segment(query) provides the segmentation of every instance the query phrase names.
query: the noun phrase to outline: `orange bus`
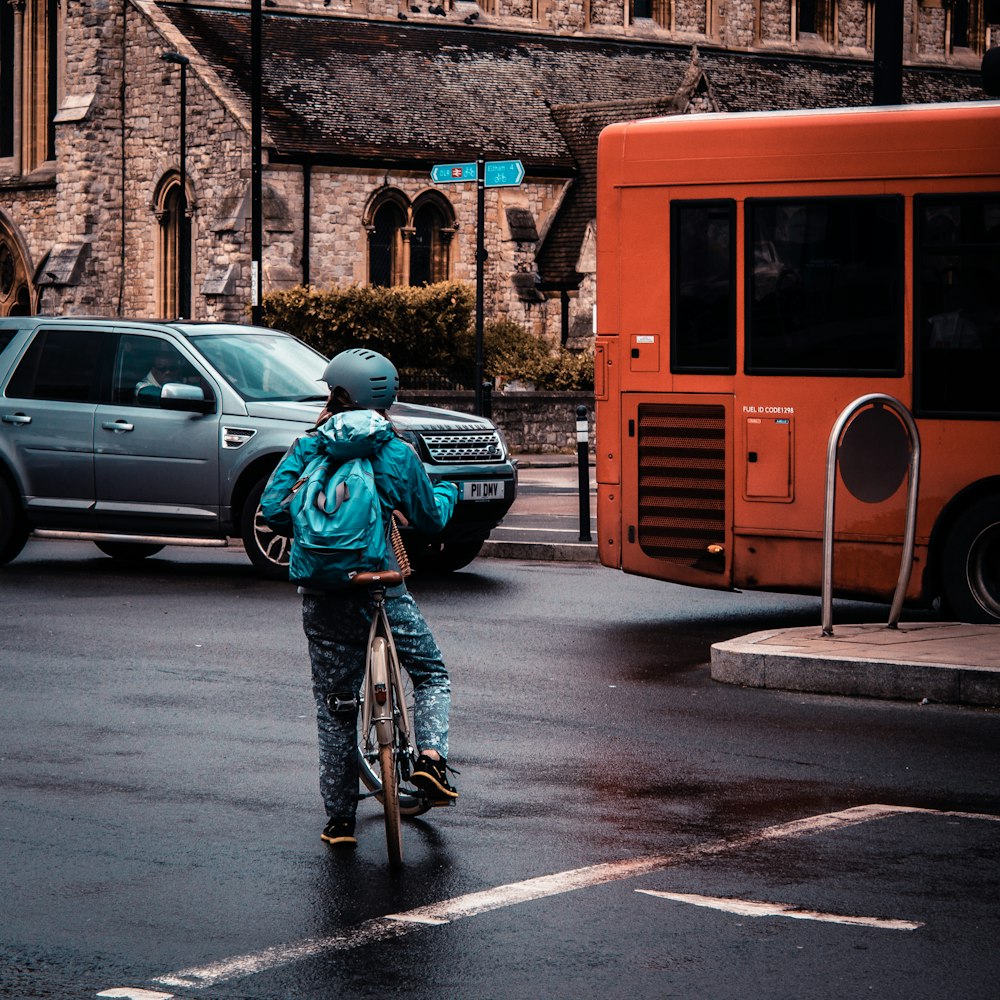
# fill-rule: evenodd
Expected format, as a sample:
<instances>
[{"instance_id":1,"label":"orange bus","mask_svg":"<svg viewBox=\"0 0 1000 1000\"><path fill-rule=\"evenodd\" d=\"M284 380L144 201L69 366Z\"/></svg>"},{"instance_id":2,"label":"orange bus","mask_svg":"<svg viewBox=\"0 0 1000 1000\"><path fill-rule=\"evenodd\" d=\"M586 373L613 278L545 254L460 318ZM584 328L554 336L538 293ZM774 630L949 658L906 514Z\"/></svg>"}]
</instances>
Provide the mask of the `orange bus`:
<instances>
[{"instance_id":1,"label":"orange bus","mask_svg":"<svg viewBox=\"0 0 1000 1000\"><path fill-rule=\"evenodd\" d=\"M599 552L603 565L654 578L702 587L820 593L828 442L839 416L861 396L886 393L912 413L921 443L914 560L905 600L914 605L941 599L949 616L968 621L1000 622L1000 102L856 109L677 116L615 124L602 131L598 151L596 360L595 373ZM888 481L870 496L836 486L834 593L888 602L899 578L907 504L906 453L876 449L854 460Z\"/></svg>"}]
</instances>

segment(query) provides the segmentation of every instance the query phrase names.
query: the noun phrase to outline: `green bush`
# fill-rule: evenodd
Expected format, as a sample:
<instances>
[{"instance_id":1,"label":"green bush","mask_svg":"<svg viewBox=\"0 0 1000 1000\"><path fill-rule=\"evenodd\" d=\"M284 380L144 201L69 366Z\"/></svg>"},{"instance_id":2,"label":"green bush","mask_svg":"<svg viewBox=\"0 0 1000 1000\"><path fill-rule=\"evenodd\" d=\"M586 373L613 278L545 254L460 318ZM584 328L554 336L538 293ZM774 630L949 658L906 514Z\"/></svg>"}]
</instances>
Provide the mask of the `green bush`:
<instances>
[{"instance_id":1,"label":"green bush","mask_svg":"<svg viewBox=\"0 0 1000 1000\"><path fill-rule=\"evenodd\" d=\"M262 321L266 326L290 332L329 357L347 348L365 346L390 356L401 373L440 377L443 386L471 388L475 356L475 338L473 329L474 293L468 285L457 282L444 282L420 287L351 286L320 291L302 286L265 295L262 304ZM505 318L486 322L483 335L484 375L504 381L520 380L548 390L576 390L593 388L593 354L565 351L533 335L513 320ZM404 379L413 385L413 377Z\"/></svg>"},{"instance_id":2,"label":"green bush","mask_svg":"<svg viewBox=\"0 0 1000 1000\"><path fill-rule=\"evenodd\" d=\"M350 286L321 291L300 286L289 290L269 293L262 301L262 321L265 325L290 332L329 357L349 347L365 346L391 356L397 367L447 371L463 353L474 306L474 294L467 285L457 282L443 282L421 287Z\"/></svg>"},{"instance_id":3,"label":"green bush","mask_svg":"<svg viewBox=\"0 0 1000 1000\"><path fill-rule=\"evenodd\" d=\"M531 383L539 390L574 390L593 389L593 354L568 351L561 347L553 348L546 342L531 334L514 321L505 318L487 323L484 328L484 369L487 376L505 381L517 380Z\"/></svg>"}]
</instances>

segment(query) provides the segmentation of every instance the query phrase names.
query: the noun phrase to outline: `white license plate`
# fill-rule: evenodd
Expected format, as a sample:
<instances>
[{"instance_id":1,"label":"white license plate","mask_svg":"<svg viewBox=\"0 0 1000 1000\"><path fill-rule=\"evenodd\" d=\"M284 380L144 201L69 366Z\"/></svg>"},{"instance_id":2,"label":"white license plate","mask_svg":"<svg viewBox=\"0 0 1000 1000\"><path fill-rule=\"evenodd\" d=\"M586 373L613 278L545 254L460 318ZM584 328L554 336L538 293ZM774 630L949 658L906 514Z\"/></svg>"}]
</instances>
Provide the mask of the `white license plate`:
<instances>
[{"instance_id":1,"label":"white license plate","mask_svg":"<svg viewBox=\"0 0 1000 1000\"><path fill-rule=\"evenodd\" d=\"M502 499L504 495L504 485L502 481L467 481L462 483L461 499L466 500L480 501Z\"/></svg>"}]
</instances>

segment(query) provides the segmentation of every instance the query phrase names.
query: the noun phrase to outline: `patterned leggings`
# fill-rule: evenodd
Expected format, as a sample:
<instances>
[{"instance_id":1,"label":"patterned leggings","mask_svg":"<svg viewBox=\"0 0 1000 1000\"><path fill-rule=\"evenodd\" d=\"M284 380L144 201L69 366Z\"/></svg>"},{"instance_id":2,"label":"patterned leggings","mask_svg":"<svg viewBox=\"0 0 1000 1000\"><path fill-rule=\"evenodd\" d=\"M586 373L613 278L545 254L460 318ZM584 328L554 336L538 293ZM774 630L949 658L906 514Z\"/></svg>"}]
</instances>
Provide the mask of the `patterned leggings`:
<instances>
[{"instance_id":1,"label":"patterned leggings","mask_svg":"<svg viewBox=\"0 0 1000 1000\"><path fill-rule=\"evenodd\" d=\"M303 626L309 647L318 725L320 776L320 788L328 817L352 817L356 811L359 776L356 757L357 735L357 712L331 713L326 699L333 693L359 695L371 617L369 598L329 594L303 596ZM410 593L387 597L386 608L400 662L413 681L415 704L414 735L418 749L433 749L447 759L451 692L449 677L440 650Z\"/></svg>"}]
</instances>

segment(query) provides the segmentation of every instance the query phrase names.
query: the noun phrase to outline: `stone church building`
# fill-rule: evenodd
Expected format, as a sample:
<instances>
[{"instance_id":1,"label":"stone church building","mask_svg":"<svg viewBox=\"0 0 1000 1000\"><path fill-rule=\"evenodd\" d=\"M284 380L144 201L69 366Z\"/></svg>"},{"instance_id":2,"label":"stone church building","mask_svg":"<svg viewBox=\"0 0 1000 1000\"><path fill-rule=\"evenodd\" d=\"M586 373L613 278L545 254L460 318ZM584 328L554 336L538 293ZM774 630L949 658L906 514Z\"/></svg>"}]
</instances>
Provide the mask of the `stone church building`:
<instances>
[{"instance_id":1,"label":"stone church building","mask_svg":"<svg viewBox=\"0 0 1000 1000\"><path fill-rule=\"evenodd\" d=\"M590 336L593 300L596 141L600 130L612 121L674 113L860 105L872 103L873 0L287 0L265 0L263 23L263 290L355 284L401 285L476 278L476 184L432 184L433 164L520 158L527 173L523 184L486 191L485 311L580 347ZM27 312L151 317L180 315L181 263L188 256L192 318L244 321L251 296L251 16L248 2L128 0L0 0L0 315ZM985 100L978 73L982 54L1000 39L1000 0L904 0L904 101ZM184 170L191 253L181 254L181 115L185 122ZM184 56L185 100L180 99L182 65L163 59L165 52Z\"/></svg>"}]
</instances>

